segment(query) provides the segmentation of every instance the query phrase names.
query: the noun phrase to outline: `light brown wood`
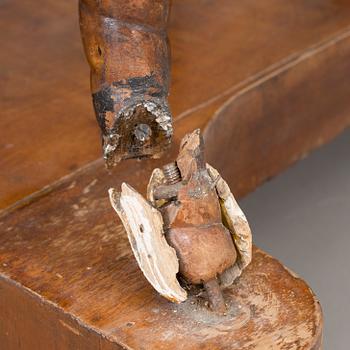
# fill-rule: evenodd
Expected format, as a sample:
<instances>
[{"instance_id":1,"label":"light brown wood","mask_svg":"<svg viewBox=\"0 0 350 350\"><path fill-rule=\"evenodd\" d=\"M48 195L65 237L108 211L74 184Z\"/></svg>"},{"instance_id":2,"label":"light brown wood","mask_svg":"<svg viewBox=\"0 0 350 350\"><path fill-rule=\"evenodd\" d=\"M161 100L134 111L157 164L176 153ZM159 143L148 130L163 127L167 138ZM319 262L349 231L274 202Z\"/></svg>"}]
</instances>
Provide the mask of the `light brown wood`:
<instances>
[{"instance_id":1,"label":"light brown wood","mask_svg":"<svg viewBox=\"0 0 350 350\"><path fill-rule=\"evenodd\" d=\"M110 206L105 187L115 183L115 175L96 179L99 168L93 167L71 177L56 185L56 190L39 198L21 209L9 213L1 218L0 255L1 277L0 304L8 317L1 317L1 341L9 349L16 349L17 343L30 344L38 350L46 349L58 331L62 344L62 349L69 349L68 335L62 329L70 334L72 344L79 348L90 339L92 344L99 338L102 344L109 343L110 348L147 349L180 349L185 347L189 349L265 349L267 345L278 349L320 349L322 326L322 317L317 300L305 283L264 252L255 249L252 262L234 285L226 291L226 295L232 302L229 315L225 320L210 316L197 305L190 302L176 306L158 295L144 278L135 261L125 232L120 224L116 224L115 214ZM36 310L45 307L44 325L41 318L34 317ZM20 304L14 308L13 289L19 293ZM44 336L35 336L28 330L39 329ZM16 336L12 335L12 325L16 323ZM140 188L146 184L140 178ZM22 318L15 322L19 312ZM22 285L14 285L14 280Z\"/></svg>"},{"instance_id":2,"label":"light brown wood","mask_svg":"<svg viewBox=\"0 0 350 350\"><path fill-rule=\"evenodd\" d=\"M166 29L168 21L170 6L170 0L108 0L102 2L98 0L79 0L80 27L86 55L91 68L91 86L93 102L97 120L101 130L104 157L108 166L113 166L123 159L151 156L158 157L169 147L173 130L172 119L168 104L170 53Z\"/></svg>"},{"instance_id":3,"label":"light brown wood","mask_svg":"<svg viewBox=\"0 0 350 350\"><path fill-rule=\"evenodd\" d=\"M7 210L0 219L0 269L1 273L0 306L6 317L0 317L0 340L9 350L16 349L18 342L39 350L46 350L55 339L62 342L62 350L69 349L72 343L78 349L88 342L91 349L96 349L96 342L101 342L101 347L136 349L155 348L223 349L230 347L264 349L265 345L276 341L281 350L288 345L290 349L297 349L300 343L304 349L319 349L322 335L322 316L317 300L305 282L297 278L274 259L259 251L255 251L252 263L228 292L232 301L242 303L242 314L232 305L232 315L236 316L227 323L191 309L191 302L176 309L174 305L158 295L143 276L132 254L126 233L110 205L107 192L111 186L119 187L125 176L130 180L139 192L143 193L155 161L123 163L113 171L107 174L101 160L55 184L49 190L45 190ZM45 317L41 319L32 315L41 314L45 304ZM17 295L21 303L14 302L13 294Z\"/></svg>"},{"instance_id":4,"label":"light brown wood","mask_svg":"<svg viewBox=\"0 0 350 350\"><path fill-rule=\"evenodd\" d=\"M167 242L164 235L163 220L161 213L136 191L131 187L124 183L123 184L120 192L114 189L109 190L111 204L118 215L128 236L130 245L133 251L135 259L143 273L152 286L164 297L173 302L179 303L187 300L187 293L180 285L176 276L179 271L179 262L175 251Z\"/></svg>"}]
</instances>

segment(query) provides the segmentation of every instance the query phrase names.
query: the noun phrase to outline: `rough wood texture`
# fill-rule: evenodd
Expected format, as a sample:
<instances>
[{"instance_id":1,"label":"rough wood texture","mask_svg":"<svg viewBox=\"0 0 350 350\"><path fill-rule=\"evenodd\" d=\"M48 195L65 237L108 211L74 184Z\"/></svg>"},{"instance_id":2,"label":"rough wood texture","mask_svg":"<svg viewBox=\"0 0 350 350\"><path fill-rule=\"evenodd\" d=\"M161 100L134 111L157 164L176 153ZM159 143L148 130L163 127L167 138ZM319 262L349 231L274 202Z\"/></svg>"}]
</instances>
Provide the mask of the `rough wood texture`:
<instances>
[{"instance_id":1,"label":"rough wood texture","mask_svg":"<svg viewBox=\"0 0 350 350\"><path fill-rule=\"evenodd\" d=\"M311 1L299 0L252 0L244 1L220 0L216 1L192 0L183 1L173 0L169 32L172 51L172 80L170 102L175 120L174 127L179 136L196 127L204 129L215 113L217 118L208 127L206 142L210 149L208 161L219 169L225 179L236 179L230 185L235 194L243 195L268 178L274 175L315 147L329 140L349 124L350 106L348 97L350 62L350 5L348 1L318 0ZM100 141L89 96L89 74L81 43L77 15L77 4L73 1L48 0L38 6L35 0L1 2L0 27L3 37L0 61L2 86L1 115L0 124L2 132L0 154L0 207L5 207L100 156ZM218 151L223 147L230 150L230 167L226 167L226 154Z\"/></svg>"},{"instance_id":2,"label":"rough wood texture","mask_svg":"<svg viewBox=\"0 0 350 350\"><path fill-rule=\"evenodd\" d=\"M117 213L127 233L132 250L139 266L146 278L159 293L170 301L178 303L185 301L187 297L187 293L180 285L176 276L179 271L179 262L175 250L169 246L164 236L163 221L161 213L155 208L135 190L123 182L121 192L117 192L114 188L109 190L111 204Z\"/></svg>"},{"instance_id":3,"label":"rough wood texture","mask_svg":"<svg viewBox=\"0 0 350 350\"><path fill-rule=\"evenodd\" d=\"M172 120L167 101L169 82L169 66L170 60L166 29L168 20L169 8L169 0L149 0L141 2L137 0L110 0L106 1L88 0L79 0L80 26L86 54L91 68L91 86L94 108L102 133L104 157L108 166L113 166L123 159L150 156L158 156L169 147L172 134Z\"/></svg>"},{"instance_id":4,"label":"rough wood texture","mask_svg":"<svg viewBox=\"0 0 350 350\"><path fill-rule=\"evenodd\" d=\"M350 60L350 3L343 0L257 0L175 1L170 19L170 39L172 44L173 68L170 102L175 119L176 144L184 133L200 126L205 132L209 154L208 161L220 170L235 194L243 195L316 147L332 138L350 123L349 82ZM1 344L17 349L24 344L37 349L57 348L118 349L117 342L130 344L146 340L154 320L173 320L177 313L155 315L151 308L160 301L131 260L125 233L115 227L113 213L109 207L105 194L109 186L120 186L120 175L139 190L157 163L149 162L141 165L134 161L118 167L118 172L106 173L103 162L99 161L80 171L65 185L61 183L47 187L44 192L16 204L2 220L0 239L1 303ZM99 157L99 140L91 105L86 97L89 93L88 71L80 41L75 2L48 0L38 6L36 1L13 1L1 2L0 29L4 36L1 59L3 88L1 105L0 204L3 208L66 174ZM272 299L263 293L262 301L278 307L285 303L286 314L280 309L280 316L294 324L306 315L313 340L303 348L319 349L321 322L317 305L305 283L293 277L277 262L258 250L247 273L258 281L265 281L267 271L272 285L282 291L281 299ZM268 322L260 328L249 322L248 328L261 331L261 349L271 340L264 332L274 322ZM305 340L291 339L287 348L296 349L308 341L292 326L292 332ZM207 340L208 334L194 330L195 341ZM255 317L265 316L254 305L250 308ZM138 328L130 316L144 320ZM171 333L166 333L163 343L172 342ZM96 193L86 201L85 194ZM174 331L172 324L166 331Z\"/></svg>"},{"instance_id":5,"label":"rough wood texture","mask_svg":"<svg viewBox=\"0 0 350 350\"><path fill-rule=\"evenodd\" d=\"M205 163L205 147L200 130L197 129L185 135L181 142L179 152L176 160L159 168L154 169L147 187L147 199L124 182L120 192L113 188L109 189L110 201L122 222L127 233L132 250L140 268L151 285L163 296L171 301L179 303L187 300L187 294L179 285L177 277L186 282L185 288L191 285L204 285L212 311L222 313L228 311L220 288L230 286L252 259L252 236L247 220L234 198L227 184L215 169ZM224 283L219 287L221 278Z\"/></svg>"},{"instance_id":6,"label":"rough wood texture","mask_svg":"<svg viewBox=\"0 0 350 350\"><path fill-rule=\"evenodd\" d=\"M88 168L55 185L55 190L50 193L44 193L29 204L6 214L0 220L1 235L0 240L0 306L2 313L0 320L0 342L7 350L18 349L18 343L24 349L46 350L50 348L64 350L74 348L94 349L98 348L123 349L267 349L320 349L322 326L322 318L319 306L308 286L274 259L255 248L252 262L234 285L225 291L232 301L228 315L225 319L210 316L197 304L191 304L192 299L180 306L170 303L157 294L144 278L133 257L126 234L121 224L116 224L116 218L106 195L107 188L119 181L117 173L109 175L97 163ZM146 186L144 172L132 170L134 183L141 188ZM128 170L124 167L123 174L128 174Z\"/></svg>"}]
</instances>

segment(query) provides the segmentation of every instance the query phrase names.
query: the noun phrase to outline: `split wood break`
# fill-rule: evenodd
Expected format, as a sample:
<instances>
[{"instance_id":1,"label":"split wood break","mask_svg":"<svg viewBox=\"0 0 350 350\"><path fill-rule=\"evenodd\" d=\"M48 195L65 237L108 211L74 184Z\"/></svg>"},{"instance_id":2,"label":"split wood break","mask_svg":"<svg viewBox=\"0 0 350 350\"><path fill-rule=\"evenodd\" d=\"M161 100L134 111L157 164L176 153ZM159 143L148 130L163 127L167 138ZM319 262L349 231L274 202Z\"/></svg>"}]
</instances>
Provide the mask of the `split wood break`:
<instances>
[{"instance_id":1,"label":"split wood break","mask_svg":"<svg viewBox=\"0 0 350 350\"><path fill-rule=\"evenodd\" d=\"M288 0L279 3L273 0L243 1L222 0L213 2L193 0L173 1L169 23L169 35L172 48L172 76L169 100L174 131L173 144L160 160L128 161L107 173L98 148L99 138L94 121L86 68L79 37L75 3L46 0L39 8L36 1L14 1L1 3L0 22L5 34L0 65L12 74L5 74L0 124L3 129L0 162L4 177L0 177L0 205L3 210L0 220L0 343L5 349L18 350L18 343L25 349L164 349L168 348L209 349L245 348L262 349L266 347L320 349L323 323L319 304L306 283L260 249L253 247L252 261L238 280L227 291L236 302L247 306L235 311L235 324L194 312L198 305L189 303L194 309L186 309L168 302L153 290L137 266L124 229L111 209L106 193L110 187L119 188L125 179L143 195L152 170L174 160L184 134L201 127L206 145L207 161L218 169L238 198L250 192L267 179L277 174L315 148L327 142L350 124L349 84L350 58L350 7L347 1L318 0L313 2ZM118 109L107 105L107 125L111 126ZM122 87L128 84L127 78L112 77L103 86L123 80ZM128 17L122 19L116 27L133 21ZM138 133L140 140L147 134L141 126ZM113 25L113 16L100 17ZM100 48L104 58L113 51L103 51L102 42ZM102 137L108 140L108 129ZM101 89L96 85L93 94Z\"/></svg>"}]
</instances>

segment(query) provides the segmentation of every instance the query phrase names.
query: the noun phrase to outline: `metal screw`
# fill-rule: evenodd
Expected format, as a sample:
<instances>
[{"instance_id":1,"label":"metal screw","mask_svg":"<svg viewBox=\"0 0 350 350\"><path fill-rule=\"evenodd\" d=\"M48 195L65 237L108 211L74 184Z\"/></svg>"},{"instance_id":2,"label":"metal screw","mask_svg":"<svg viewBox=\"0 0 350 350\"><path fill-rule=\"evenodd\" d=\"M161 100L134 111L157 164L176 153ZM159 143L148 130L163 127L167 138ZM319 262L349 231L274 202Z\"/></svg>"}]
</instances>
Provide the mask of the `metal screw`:
<instances>
[{"instance_id":1,"label":"metal screw","mask_svg":"<svg viewBox=\"0 0 350 350\"><path fill-rule=\"evenodd\" d=\"M166 181L168 185L172 185L177 183L181 181L181 176L180 171L176 163L174 162L164 165L163 167L163 171Z\"/></svg>"},{"instance_id":2,"label":"metal screw","mask_svg":"<svg viewBox=\"0 0 350 350\"><path fill-rule=\"evenodd\" d=\"M152 135L152 131L149 125L140 123L136 126L134 132L135 136L140 142L144 142L150 139L151 135Z\"/></svg>"}]
</instances>

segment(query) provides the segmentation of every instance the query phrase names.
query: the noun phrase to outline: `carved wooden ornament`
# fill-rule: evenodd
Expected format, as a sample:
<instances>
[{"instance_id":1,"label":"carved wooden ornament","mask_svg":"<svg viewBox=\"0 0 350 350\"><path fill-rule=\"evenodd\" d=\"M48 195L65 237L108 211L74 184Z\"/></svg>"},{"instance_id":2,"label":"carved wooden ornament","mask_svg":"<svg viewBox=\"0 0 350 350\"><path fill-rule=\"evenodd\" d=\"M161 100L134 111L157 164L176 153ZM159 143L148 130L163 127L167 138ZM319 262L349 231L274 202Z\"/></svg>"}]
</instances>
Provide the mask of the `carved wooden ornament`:
<instances>
[{"instance_id":1,"label":"carved wooden ornament","mask_svg":"<svg viewBox=\"0 0 350 350\"><path fill-rule=\"evenodd\" d=\"M134 255L146 278L161 295L174 302L180 303L186 300L188 294L177 279L178 272L188 284L203 284L207 292L211 307L220 312L225 312L225 304L220 288L229 287L251 261L252 253L252 236L246 217L239 207L228 185L214 168L204 162L203 141L199 130L195 130L193 133L186 135L181 144L177 161L160 169L154 169L147 190L147 200L124 182L120 192L110 188L109 192L111 203L121 219L127 232Z\"/></svg>"}]
</instances>

